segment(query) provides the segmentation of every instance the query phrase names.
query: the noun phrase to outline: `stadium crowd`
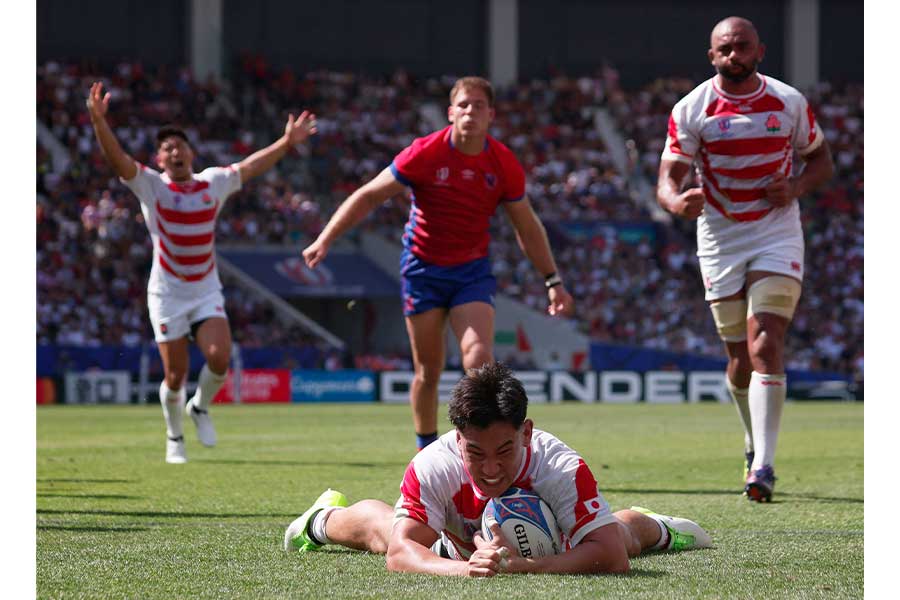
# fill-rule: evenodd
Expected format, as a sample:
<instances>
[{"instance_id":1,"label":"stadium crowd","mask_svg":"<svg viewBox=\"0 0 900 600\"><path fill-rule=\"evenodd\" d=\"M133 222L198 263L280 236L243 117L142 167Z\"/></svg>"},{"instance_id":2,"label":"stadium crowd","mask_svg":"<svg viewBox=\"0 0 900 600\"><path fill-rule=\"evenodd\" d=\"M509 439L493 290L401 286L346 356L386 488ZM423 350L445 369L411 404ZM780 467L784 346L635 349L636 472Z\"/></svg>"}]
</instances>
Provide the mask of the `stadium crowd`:
<instances>
[{"instance_id":1,"label":"stadium crowd","mask_svg":"<svg viewBox=\"0 0 900 600\"><path fill-rule=\"evenodd\" d=\"M83 106L89 83L101 77L112 94L114 128L125 149L141 162L153 165L155 129L172 120L187 126L199 156L197 167L235 162L275 137L286 113L307 108L318 114L319 133L312 142L231 197L220 217L217 232L218 244L299 244L317 235L329 215L350 192L384 168L411 140L440 126L452 77L415 81L400 70L386 79L331 72L297 73L272 67L259 57L244 57L228 82L196 82L186 69L154 68L124 62L107 69L88 63L45 63L37 71L37 117L61 147L37 144L37 228L38 344L136 344L153 339L146 314L145 286L152 251L138 202L104 165ZM578 323L593 340L715 355L722 349L702 296L691 225L660 226L633 198L635 177L654 182L670 107L695 83L676 79L655 81L635 93L621 90L614 68L605 66L596 77L533 80L497 90L497 115L491 133L511 147L527 171L529 197L550 233L562 274L579 307ZM839 175L827 190L803 201L802 211L807 238L807 281L789 341L790 367L830 370L862 376L863 86L821 86L808 93L833 149ZM237 342L245 346L315 344L299 327L284 328L269 305L226 280L226 306ZM500 290L539 310L547 303L542 281L519 249L507 220L495 218L491 250ZM618 171L593 121L596 108L606 108L615 117L632 153L631 171ZM398 241L409 210L409 198L396 197L377 210L363 226ZM359 366L409 364L406 356L365 356L356 361ZM599 223L587 237L574 236L566 223ZM642 226L640 235L624 234L634 224Z\"/></svg>"}]
</instances>

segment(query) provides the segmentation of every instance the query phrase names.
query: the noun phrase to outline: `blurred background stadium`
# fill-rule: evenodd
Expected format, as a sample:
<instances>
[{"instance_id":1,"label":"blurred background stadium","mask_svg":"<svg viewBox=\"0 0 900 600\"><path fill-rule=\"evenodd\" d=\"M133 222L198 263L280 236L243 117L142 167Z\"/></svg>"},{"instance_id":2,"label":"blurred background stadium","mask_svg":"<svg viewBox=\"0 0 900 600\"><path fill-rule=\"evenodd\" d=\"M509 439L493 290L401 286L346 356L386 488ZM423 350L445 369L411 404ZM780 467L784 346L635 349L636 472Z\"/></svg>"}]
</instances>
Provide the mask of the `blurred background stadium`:
<instances>
[{"instance_id":1,"label":"blurred background stadium","mask_svg":"<svg viewBox=\"0 0 900 600\"><path fill-rule=\"evenodd\" d=\"M400 306L397 263L409 199L391 199L329 255L322 269L308 270L298 255L347 195L386 166L412 139L445 125L447 93L457 75L485 74L497 87L497 118L491 132L514 150L528 174L528 194L545 225L565 281L576 300L576 316L564 323L546 318L544 284L519 249L506 219L495 218L491 253L499 287L495 355L527 375L533 398L664 402L727 397L722 386L723 352L703 297L696 261L693 224L674 220L655 207L654 186L669 110L680 97L713 73L705 57L710 28L733 13L753 20L769 50L760 70L805 92L832 147L837 174L829 186L801 202L807 248L804 291L787 343L791 397L863 398L863 15L861 3L850 0L659 1L407 0L306 2L211 0L139 2L135 0L40 0L37 5L37 402L153 402L162 373L147 315L146 288L152 249L136 198L115 177L99 152L83 103L91 82L101 79L112 94L110 121L127 152L151 165L156 127L171 120L186 125L199 153L196 169L233 162L277 138L288 112L308 109L318 114L319 136L229 199L217 225L218 261L235 342L234 379L222 390L220 401L405 400L411 362ZM448 339L449 368L458 367L457 345ZM203 363L198 352L192 358L191 381Z\"/></svg>"}]
</instances>

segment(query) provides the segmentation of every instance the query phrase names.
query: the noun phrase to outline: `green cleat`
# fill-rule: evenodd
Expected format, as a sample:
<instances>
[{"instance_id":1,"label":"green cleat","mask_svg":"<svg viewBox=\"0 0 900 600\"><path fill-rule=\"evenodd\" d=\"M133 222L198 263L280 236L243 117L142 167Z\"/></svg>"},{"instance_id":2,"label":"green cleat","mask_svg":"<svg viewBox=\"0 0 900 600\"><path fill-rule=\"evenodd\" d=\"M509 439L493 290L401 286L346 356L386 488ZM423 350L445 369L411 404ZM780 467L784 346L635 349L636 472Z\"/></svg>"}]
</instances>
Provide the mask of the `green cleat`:
<instances>
[{"instance_id":1,"label":"green cleat","mask_svg":"<svg viewBox=\"0 0 900 600\"><path fill-rule=\"evenodd\" d=\"M696 548L712 548L712 542L708 533L696 523L686 519L659 514L638 506L632 506L631 510L642 513L662 523L670 533L670 540L665 550L679 551Z\"/></svg>"},{"instance_id":2,"label":"green cleat","mask_svg":"<svg viewBox=\"0 0 900 600\"><path fill-rule=\"evenodd\" d=\"M327 507L348 507L348 500L342 493L329 488L321 494L314 504L305 512L288 526L284 538L284 549L287 553L294 547L300 552L316 551L323 546L319 543L313 540L308 531L308 527L313 518L318 512Z\"/></svg>"}]
</instances>

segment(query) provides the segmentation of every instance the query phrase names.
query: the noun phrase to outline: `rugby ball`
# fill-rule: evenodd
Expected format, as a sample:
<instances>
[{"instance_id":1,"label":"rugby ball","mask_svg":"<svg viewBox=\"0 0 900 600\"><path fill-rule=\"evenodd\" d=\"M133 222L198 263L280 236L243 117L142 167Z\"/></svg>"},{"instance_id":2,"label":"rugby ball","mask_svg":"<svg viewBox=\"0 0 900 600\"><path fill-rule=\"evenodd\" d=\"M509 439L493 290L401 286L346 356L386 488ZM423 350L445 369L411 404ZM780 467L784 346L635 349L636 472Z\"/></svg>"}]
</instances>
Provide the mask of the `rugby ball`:
<instances>
[{"instance_id":1,"label":"rugby ball","mask_svg":"<svg viewBox=\"0 0 900 600\"><path fill-rule=\"evenodd\" d=\"M488 525L493 521L498 523L508 542L523 558L539 558L560 553L561 546L559 529L555 517L547 504L534 492L514 487L509 489L499 497L491 499L487 504L482 516L482 535L487 541L493 538Z\"/></svg>"}]
</instances>

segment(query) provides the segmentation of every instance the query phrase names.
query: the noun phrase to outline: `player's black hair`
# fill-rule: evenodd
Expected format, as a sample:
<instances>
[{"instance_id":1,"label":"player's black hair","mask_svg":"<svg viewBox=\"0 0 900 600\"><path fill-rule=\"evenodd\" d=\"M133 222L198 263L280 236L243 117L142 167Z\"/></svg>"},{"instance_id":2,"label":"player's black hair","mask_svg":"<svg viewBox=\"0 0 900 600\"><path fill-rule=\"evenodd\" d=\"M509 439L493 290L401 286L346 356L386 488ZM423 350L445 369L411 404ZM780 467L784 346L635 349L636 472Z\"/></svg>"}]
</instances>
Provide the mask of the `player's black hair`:
<instances>
[{"instance_id":1,"label":"player's black hair","mask_svg":"<svg viewBox=\"0 0 900 600\"><path fill-rule=\"evenodd\" d=\"M157 147L161 146L164 140L169 137L174 136L178 137L184 140L188 145L192 147L192 145L185 131L177 125L171 124L164 125L158 130L156 135Z\"/></svg>"},{"instance_id":2,"label":"player's black hair","mask_svg":"<svg viewBox=\"0 0 900 600\"><path fill-rule=\"evenodd\" d=\"M449 420L460 431L469 426L473 426L484 429L497 422L506 422L518 429L522 425L526 417L528 400L522 384L505 364L498 362L492 362L478 368L469 369L460 381L454 386L449 406Z\"/></svg>"}]
</instances>

